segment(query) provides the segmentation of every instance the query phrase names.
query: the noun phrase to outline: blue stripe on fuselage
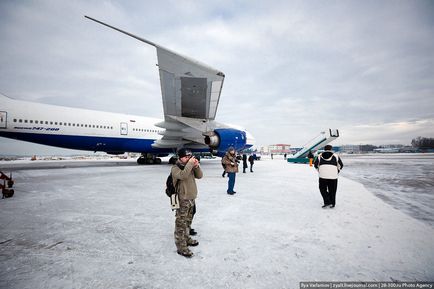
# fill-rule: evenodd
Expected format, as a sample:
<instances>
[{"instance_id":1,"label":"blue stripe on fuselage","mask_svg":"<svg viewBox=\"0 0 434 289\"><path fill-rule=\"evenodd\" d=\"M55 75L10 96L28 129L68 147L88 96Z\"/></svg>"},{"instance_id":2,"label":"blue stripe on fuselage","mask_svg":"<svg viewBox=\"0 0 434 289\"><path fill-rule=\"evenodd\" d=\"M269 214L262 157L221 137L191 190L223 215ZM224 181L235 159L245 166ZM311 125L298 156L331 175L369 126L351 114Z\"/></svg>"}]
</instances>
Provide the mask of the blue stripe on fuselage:
<instances>
[{"instance_id":1,"label":"blue stripe on fuselage","mask_svg":"<svg viewBox=\"0 0 434 289\"><path fill-rule=\"evenodd\" d=\"M151 145L156 141L152 139L120 138L113 137L91 136L63 135L27 133L6 132L0 130L0 136L20 140L41 144L71 149L94 151L117 152L132 152L163 153L171 153L172 149L154 149Z\"/></svg>"}]
</instances>

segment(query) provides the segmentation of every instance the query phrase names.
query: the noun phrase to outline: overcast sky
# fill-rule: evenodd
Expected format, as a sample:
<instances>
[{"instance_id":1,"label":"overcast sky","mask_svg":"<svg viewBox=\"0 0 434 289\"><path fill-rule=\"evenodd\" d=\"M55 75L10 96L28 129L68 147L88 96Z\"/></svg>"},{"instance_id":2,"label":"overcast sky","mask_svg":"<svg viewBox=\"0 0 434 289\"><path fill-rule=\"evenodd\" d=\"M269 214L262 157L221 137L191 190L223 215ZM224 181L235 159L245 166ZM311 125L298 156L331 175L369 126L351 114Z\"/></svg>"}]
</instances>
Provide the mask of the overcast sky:
<instances>
[{"instance_id":1,"label":"overcast sky","mask_svg":"<svg viewBox=\"0 0 434 289\"><path fill-rule=\"evenodd\" d=\"M382 144L397 143L408 144L417 136L434 137L434 1L163 1L11 1L1 0L0 5L0 92L14 98L52 104L162 118L162 104L155 48L88 20L82 15L88 15L196 59L224 72L226 76L216 120L243 126L253 134L259 144L288 143L295 147L301 146L326 128L338 128L342 136L334 144ZM0 151L25 153L29 150L38 153L41 147L0 138Z\"/></svg>"}]
</instances>

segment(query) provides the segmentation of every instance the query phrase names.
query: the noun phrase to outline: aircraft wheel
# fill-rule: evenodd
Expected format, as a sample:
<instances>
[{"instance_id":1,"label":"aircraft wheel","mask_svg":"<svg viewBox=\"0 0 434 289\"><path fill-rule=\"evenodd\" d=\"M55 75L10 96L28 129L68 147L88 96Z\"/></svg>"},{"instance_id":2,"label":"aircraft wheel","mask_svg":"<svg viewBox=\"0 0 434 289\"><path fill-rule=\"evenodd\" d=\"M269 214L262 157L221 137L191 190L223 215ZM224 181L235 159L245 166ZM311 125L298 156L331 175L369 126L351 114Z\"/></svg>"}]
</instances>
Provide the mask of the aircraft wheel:
<instances>
[{"instance_id":1,"label":"aircraft wheel","mask_svg":"<svg viewBox=\"0 0 434 289\"><path fill-rule=\"evenodd\" d=\"M137 163L140 165L142 165L146 164L146 159L144 157L140 157L137 159Z\"/></svg>"}]
</instances>

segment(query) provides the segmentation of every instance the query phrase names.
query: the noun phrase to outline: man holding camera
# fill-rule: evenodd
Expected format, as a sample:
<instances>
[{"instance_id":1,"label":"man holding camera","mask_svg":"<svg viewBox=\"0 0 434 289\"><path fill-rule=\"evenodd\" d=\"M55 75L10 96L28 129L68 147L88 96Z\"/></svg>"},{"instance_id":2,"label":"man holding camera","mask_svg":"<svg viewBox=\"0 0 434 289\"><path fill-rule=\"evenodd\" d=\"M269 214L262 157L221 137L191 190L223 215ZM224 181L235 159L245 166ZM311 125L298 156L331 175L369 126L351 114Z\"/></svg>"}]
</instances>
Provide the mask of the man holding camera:
<instances>
[{"instance_id":1,"label":"man holding camera","mask_svg":"<svg viewBox=\"0 0 434 289\"><path fill-rule=\"evenodd\" d=\"M237 160L236 156L236 152L234 148L230 147L225 155L222 160L222 162L225 166L225 170L228 175L229 178L228 183L228 187L227 194L232 195L233 195L237 192L234 191L235 179L236 173L238 173L238 164L239 160Z\"/></svg>"},{"instance_id":2,"label":"man holding camera","mask_svg":"<svg viewBox=\"0 0 434 289\"><path fill-rule=\"evenodd\" d=\"M193 217L193 210L195 206L195 201L198 192L195 180L202 178L203 174L199 162L192 154L190 150L183 148L178 151L178 160L171 170L174 186L178 189L178 193L180 206L176 212L175 231L174 236L177 249L177 253L185 257L189 258L193 256L193 254L188 248L188 246L197 246L199 242L191 238L189 232Z\"/></svg>"}]
</instances>

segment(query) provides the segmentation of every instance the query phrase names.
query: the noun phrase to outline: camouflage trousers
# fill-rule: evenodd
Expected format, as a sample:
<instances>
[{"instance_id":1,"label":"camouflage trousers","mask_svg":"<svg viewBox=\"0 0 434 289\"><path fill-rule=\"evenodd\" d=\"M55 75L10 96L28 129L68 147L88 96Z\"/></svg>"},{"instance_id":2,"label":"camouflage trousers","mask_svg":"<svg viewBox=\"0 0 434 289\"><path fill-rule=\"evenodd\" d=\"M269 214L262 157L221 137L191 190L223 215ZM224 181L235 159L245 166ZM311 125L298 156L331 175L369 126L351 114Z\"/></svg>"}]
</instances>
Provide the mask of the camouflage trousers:
<instances>
[{"instance_id":1,"label":"camouflage trousers","mask_svg":"<svg viewBox=\"0 0 434 289\"><path fill-rule=\"evenodd\" d=\"M175 226L175 230L174 234L176 247L177 247L178 251L184 251L188 249L188 245L192 240L190 237L189 233L193 217L193 209L195 205L195 200L180 200L180 206L178 210L177 208L176 215Z\"/></svg>"}]
</instances>

